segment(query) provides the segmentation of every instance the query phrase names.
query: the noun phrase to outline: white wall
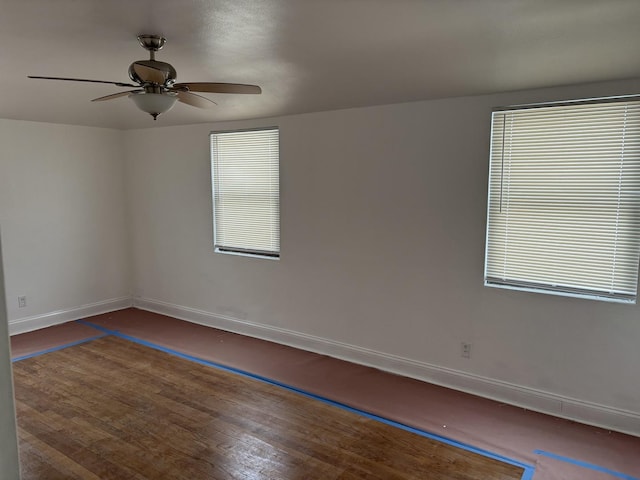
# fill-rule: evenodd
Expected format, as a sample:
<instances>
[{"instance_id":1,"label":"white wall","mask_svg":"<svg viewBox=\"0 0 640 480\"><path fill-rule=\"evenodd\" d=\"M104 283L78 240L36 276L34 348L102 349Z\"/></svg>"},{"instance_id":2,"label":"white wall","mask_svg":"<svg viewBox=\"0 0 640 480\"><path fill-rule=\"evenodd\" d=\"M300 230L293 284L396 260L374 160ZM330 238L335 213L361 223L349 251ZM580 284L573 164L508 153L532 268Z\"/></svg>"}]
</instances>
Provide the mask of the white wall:
<instances>
[{"instance_id":1,"label":"white wall","mask_svg":"<svg viewBox=\"0 0 640 480\"><path fill-rule=\"evenodd\" d=\"M0 210L5 260L5 274L8 314L12 332L23 331L76 318L103 310L111 310L130 302L129 242L127 225L122 132L117 130L6 120L0 120ZM27 308L18 308L17 296L27 295Z\"/></svg>"},{"instance_id":2,"label":"white wall","mask_svg":"<svg viewBox=\"0 0 640 480\"><path fill-rule=\"evenodd\" d=\"M616 83L345 110L245 122L125 131L134 263L133 282L137 305L201 322L309 348L568 417L640 434L640 321L638 307L490 288L482 286L490 121L491 107L517 103L638 92L638 83ZM213 253L208 135L209 130L278 125L281 131L282 243L280 262ZM461 341L473 343L472 359L460 358Z\"/></svg>"},{"instance_id":3,"label":"white wall","mask_svg":"<svg viewBox=\"0 0 640 480\"><path fill-rule=\"evenodd\" d=\"M10 353L7 318L5 304L2 258L2 248L0 244L0 471L4 480L19 480L18 443L17 445L15 410L14 405L12 375L10 359Z\"/></svg>"}]
</instances>

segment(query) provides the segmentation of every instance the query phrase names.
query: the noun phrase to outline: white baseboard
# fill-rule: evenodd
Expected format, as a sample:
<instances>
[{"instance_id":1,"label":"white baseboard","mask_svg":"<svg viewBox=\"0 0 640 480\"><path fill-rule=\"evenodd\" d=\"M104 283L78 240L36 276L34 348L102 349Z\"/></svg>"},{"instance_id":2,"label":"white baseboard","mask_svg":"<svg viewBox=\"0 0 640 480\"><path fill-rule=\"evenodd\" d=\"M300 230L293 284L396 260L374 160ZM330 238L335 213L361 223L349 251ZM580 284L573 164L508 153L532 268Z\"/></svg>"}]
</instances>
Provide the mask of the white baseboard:
<instances>
[{"instance_id":1,"label":"white baseboard","mask_svg":"<svg viewBox=\"0 0 640 480\"><path fill-rule=\"evenodd\" d=\"M132 297L127 296L88 304L68 309L56 311L34 316L21 318L9 321L9 334L12 335L28 332L79 319L131 307L133 304Z\"/></svg>"},{"instance_id":2,"label":"white baseboard","mask_svg":"<svg viewBox=\"0 0 640 480\"><path fill-rule=\"evenodd\" d=\"M195 323L266 340L333 357L438 385L542 413L602 428L640 437L640 413L629 411L563 396L448 368L417 361L282 328L263 325L231 317L155 300L143 298L134 298L134 307L162 314Z\"/></svg>"}]
</instances>

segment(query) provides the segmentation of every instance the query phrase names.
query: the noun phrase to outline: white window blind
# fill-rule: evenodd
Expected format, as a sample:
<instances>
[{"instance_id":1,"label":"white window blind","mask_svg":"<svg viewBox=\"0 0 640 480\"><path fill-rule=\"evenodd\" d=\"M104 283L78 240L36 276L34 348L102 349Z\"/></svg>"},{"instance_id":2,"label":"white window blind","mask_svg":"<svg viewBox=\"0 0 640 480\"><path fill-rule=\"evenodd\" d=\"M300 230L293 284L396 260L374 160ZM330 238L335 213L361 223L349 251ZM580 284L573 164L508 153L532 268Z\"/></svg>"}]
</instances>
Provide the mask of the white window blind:
<instances>
[{"instance_id":1,"label":"white window blind","mask_svg":"<svg viewBox=\"0 0 640 480\"><path fill-rule=\"evenodd\" d=\"M636 302L640 242L640 101L610 101L581 103L497 111L493 113L490 164L485 277L486 285L629 302Z\"/></svg>"},{"instance_id":2,"label":"white window blind","mask_svg":"<svg viewBox=\"0 0 640 480\"><path fill-rule=\"evenodd\" d=\"M280 248L279 209L279 128L266 129L225 132L212 132L211 137L212 176L214 219L214 243L216 251L244 253L263 256L278 257Z\"/></svg>"}]
</instances>

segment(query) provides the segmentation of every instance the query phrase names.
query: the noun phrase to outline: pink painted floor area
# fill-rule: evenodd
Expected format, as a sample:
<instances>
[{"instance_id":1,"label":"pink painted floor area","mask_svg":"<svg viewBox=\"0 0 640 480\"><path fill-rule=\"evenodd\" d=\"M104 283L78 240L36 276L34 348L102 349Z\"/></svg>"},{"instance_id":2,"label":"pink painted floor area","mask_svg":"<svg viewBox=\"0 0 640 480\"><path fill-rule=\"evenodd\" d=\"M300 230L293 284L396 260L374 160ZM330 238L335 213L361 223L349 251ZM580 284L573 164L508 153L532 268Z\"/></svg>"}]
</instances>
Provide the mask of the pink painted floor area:
<instances>
[{"instance_id":1,"label":"pink painted floor area","mask_svg":"<svg viewBox=\"0 0 640 480\"><path fill-rule=\"evenodd\" d=\"M100 334L93 328L74 322L63 324L14 336L11 337L11 350L12 358L17 358L29 355L72 343L78 342L92 338Z\"/></svg>"},{"instance_id":2,"label":"pink painted floor area","mask_svg":"<svg viewBox=\"0 0 640 480\"><path fill-rule=\"evenodd\" d=\"M532 480L604 480L618 478L629 480L640 480L640 438L608 431L545 415L332 358L265 341L190 323L138 309L126 309L89 318L88 322L180 352L262 376L294 387L410 426L523 462L534 465L536 470ZM37 351L43 345L71 343L81 335L94 336L98 331L79 323L70 324L12 337L13 353ZM537 449L602 467L599 471L534 453ZM601 469L620 473L615 475Z\"/></svg>"}]
</instances>

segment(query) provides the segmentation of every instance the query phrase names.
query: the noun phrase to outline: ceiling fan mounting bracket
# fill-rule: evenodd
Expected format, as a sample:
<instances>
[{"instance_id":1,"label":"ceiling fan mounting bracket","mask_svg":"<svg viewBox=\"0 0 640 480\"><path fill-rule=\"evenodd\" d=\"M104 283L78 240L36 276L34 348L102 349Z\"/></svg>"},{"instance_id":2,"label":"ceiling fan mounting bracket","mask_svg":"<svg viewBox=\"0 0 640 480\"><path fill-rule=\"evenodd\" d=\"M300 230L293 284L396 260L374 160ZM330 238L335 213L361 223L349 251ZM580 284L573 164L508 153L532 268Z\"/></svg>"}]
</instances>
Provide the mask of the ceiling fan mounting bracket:
<instances>
[{"instance_id":1,"label":"ceiling fan mounting bracket","mask_svg":"<svg viewBox=\"0 0 640 480\"><path fill-rule=\"evenodd\" d=\"M166 38L158 35L142 34L137 36L138 41L143 48L151 52L155 52L163 48L166 42Z\"/></svg>"}]
</instances>

